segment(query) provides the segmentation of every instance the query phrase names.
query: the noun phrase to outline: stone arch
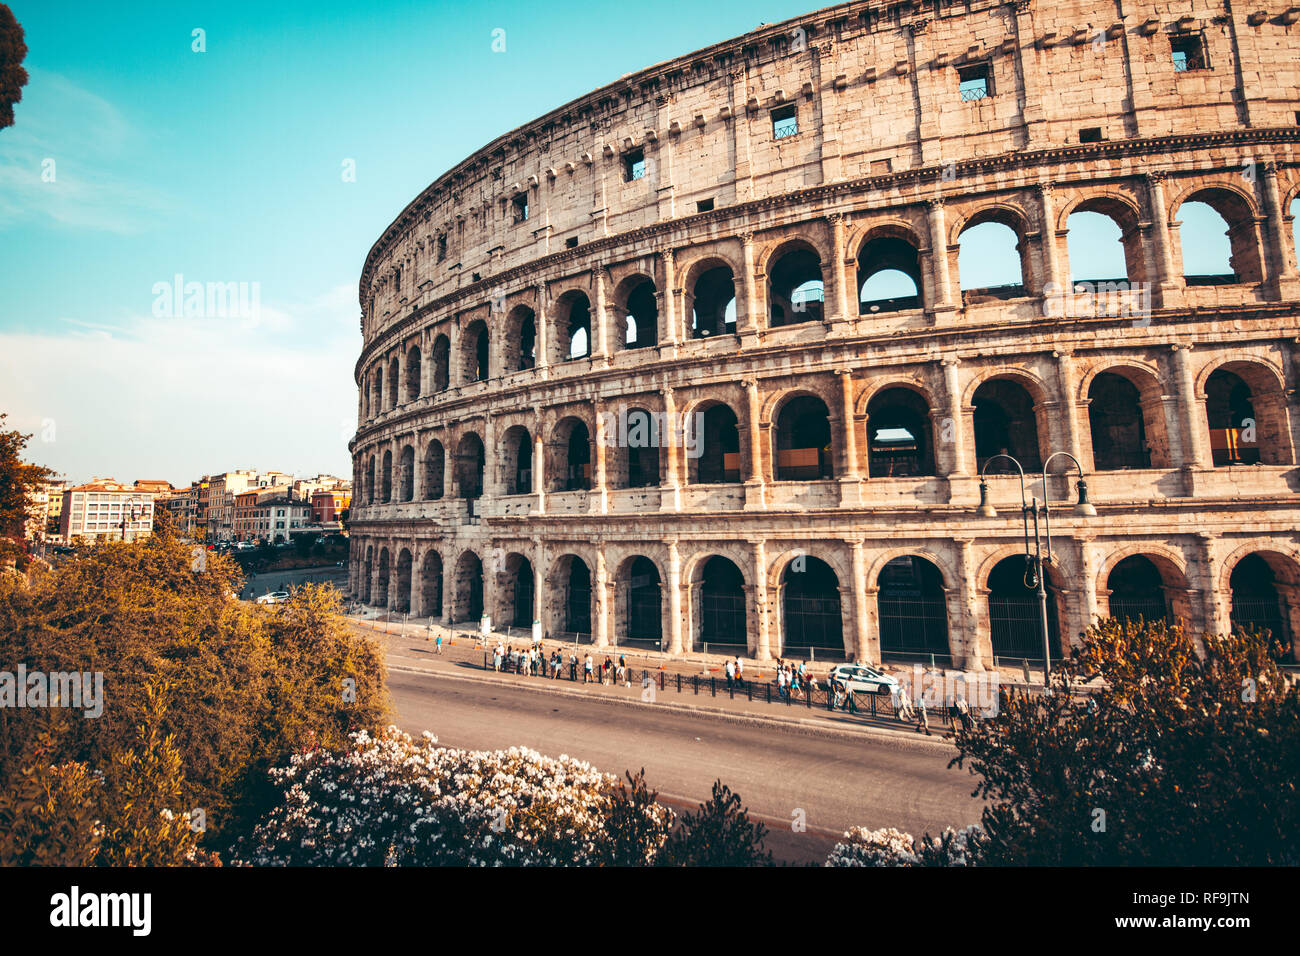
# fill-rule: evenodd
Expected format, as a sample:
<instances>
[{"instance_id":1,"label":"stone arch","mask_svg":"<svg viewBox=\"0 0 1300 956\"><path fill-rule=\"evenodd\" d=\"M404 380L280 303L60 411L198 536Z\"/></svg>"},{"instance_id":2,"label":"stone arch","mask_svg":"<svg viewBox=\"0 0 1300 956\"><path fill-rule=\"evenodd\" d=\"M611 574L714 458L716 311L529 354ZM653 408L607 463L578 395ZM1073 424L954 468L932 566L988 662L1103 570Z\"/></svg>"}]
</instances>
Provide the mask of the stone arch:
<instances>
[{"instance_id":1,"label":"stone arch","mask_svg":"<svg viewBox=\"0 0 1300 956\"><path fill-rule=\"evenodd\" d=\"M453 623L466 622L478 622L484 614L484 567L480 556L472 549L465 549L458 558L455 567L453 581Z\"/></svg>"},{"instance_id":2,"label":"stone arch","mask_svg":"<svg viewBox=\"0 0 1300 956\"><path fill-rule=\"evenodd\" d=\"M1145 242L1141 230L1142 212L1131 197L1116 191L1103 189L1089 192L1064 205L1059 212L1055 226L1058 232L1066 232L1066 276L1070 276L1076 261L1070 254L1069 217L1077 213L1090 213L1102 216L1111 221L1119 230L1125 268L1125 276L1081 276L1070 281L1099 281L1122 279L1133 283L1149 281L1149 273Z\"/></svg>"},{"instance_id":3,"label":"stone arch","mask_svg":"<svg viewBox=\"0 0 1300 956\"><path fill-rule=\"evenodd\" d=\"M836 419L831 410L834 406L814 389L796 388L782 393L772 407L771 448L774 481L833 479L835 470L834 459L838 443L835 436Z\"/></svg>"},{"instance_id":4,"label":"stone arch","mask_svg":"<svg viewBox=\"0 0 1300 956\"><path fill-rule=\"evenodd\" d=\"M404 546L399 552L396 563L396 593L393 610L404 614L411 613L411 605L413 574L413 559L412 552Z\"/></svg>"},{"instance_id":5,"label":"stone arch","mask_svg":"<svg viewBox=\"0 0 1300 956\"><path fill-rule=\"evenodd\" d=\"M615 287L612 298L614 348L610 351L637 349L658 345L660 328L658 289L652 276L642 272L635 272L623 278Z\"/></svg>"},{"instance_id":6,"label":"stone arch","mask_svg":"<svg viewBox=\"0 0 1300 956\"><path fill-rule=\"evenodd\" d=\"M1116 359L1113 364L1099 363L1088 370L1080 379L1077 401L1087 407L1093 470L1102 471L1124 468L1168 468L1174 466L1164 402L1164 387L1159 370L1149 363L1140 360ZM1123 379L1132 393L1126 395L1123 388L1115 389L1109 377ZM1129 406L1136 404L1136 415Z\"/></svg>"},{"instance_id":7,"label":"stone arch","mask_svg":"<svg viewBox=\"0 0 1300 956\"><path fill-rule=\"evenodd\" d=\"M592 355L593 310L587 291L579 289L569 289L556 298L551 311L553 329L550 360L552 364L559 364L574 359L586 358Z\"/></svg>"},{"instance_id":8,"label":"stone arch","mask_svg":"<svg viewBox=\"0 0 1300 956\"><path fill-rule=\"evenodd\" d=\"M705 643L720 645L748 645L750 579L746 577L744 558L739 559L726 548L704 550L693 555L684 568L684 578L689 584L692 646Z\"/></svg>"},{"instance_id":9,"label":"stone arch","mask_svg":"<svg viewBox=\"0 0 1300 956\"><path fill-rule=\"evenodd\" d=\"M1152 564L1159 575L1169 610L1175 618L1190 622L1196 618L1189 600L1188 564L1185 555L1176 548L1157 542L1129 542L1107 553L1100 565L1093 585L1099 606L1111 609L1112 576L1118 567L1122 573L1124 563L1134 558L1144 558Z\"/></svg>"},{"instance_id":10,"label":"stone arch","mask_svg":"<svg viewBox=\"0 0 1300 956\"><path fill-rule=\"evenodd\" d=\"M1216 181L1188 186L1169 206L1172 225L1183 206L1191 201L1208 205L1226 223L1230 249L1229 267L1232 271L1230 282L1250 284L1262 281L1264 276L1261 238L1258 224L1260 217L1254 198L1234 183ZM1228 277L1187 275L1184 268L1184 276L1189 285L1218 284L1228 281Z\"/></svg>"},{"instance_id":11,"label":"stone arch","mask_svg":"<svg viewBox=\"0 0 1300 956\"><path fill-rule=\"evenodd\" d=\"M1019 460L1026 472L1038 470L1043 461L1042 449L1047 445L1050 430L1045 411L1048 391L1036 377L1020 369L1005 369L978 375L969 390L977 468L982 468L985 462L1004 450Z\"/></svg>"},{"instance_id":12,"label":"stone arch","mask_svg":"<svg viewBox=\"0 0 1300 956\"><path fill-rule=\"evenodd\" d=\"M445 334L438 334L435 339L431 352L432 370L432 387L434 394L444 391L450 386L450 340Z\"/></svg>"},{"instance_id":13,"label":"stone arch","mask_svg":"<svg viewBox=\"0 0 1300 956\"><path fill-rule=\"evenodd\" d=\"M421 591L420 612L421 616L432 618L443 616L443 558L436 549L430 548L422 557L420 575Z\"/></svg>"},{"instance_id":14,"label":"stone arch","mask_svg":"<svg viewBox=\"0 0 1300 956\"><path fill-rule=\"evenodd\" d=\"M667 577L659 562L644 553L628 554L616 567L613 577L615 588L615 642L620 645L630 642L643 642L658 649L663 644L664 622L668 619L666 582Z\"/></svg>"},{"instance_id":15,"label":"stone arch","mask_svg":"<svg viewBox=\"0 0 1300 956\"><path fill-rule=\"evenodd\" d=\"M422 355L419 347L414 345L407 352L406 373L406 401L414 401L420 397L422 385Z\"/></svg>"},{"instance_id":16,"label":"stone arch","mask_svg":"<svg viewBox=\"0 0 1300 956\"><path fill-rule=\"evenodd\" d=\"M554 492L588 490L592 488L594 453L594 431L585 415L569 414L563 416L547 432L547 450L545 464L548 490Z\"/></svg>"},{"instance_id":17,"label":"stone arch","mask_svg":"<svg viewBox=\"0 0 1300 956\"><path fill-rule=\"evenodd\" d=\"M533 460L533 438L526 427L519 423L506 429L501 438L502 456L500 464L501 471L499 485L506 495L532 494Z\"/></svg>"},{"instance_id":18,"label":"stone arch","mask_svg":"<svg viewBox=\"0 0 1300 956\"><path fill-rule=\"evenodd\" d=\"M700 443L701 455L686 458L687 480L689 484L712 484L737 482L741 480L742 431L741 422L731 402L711 395L688 402L682 411L690 428L695 429L697 420L703 435L695 436L693 432L691 438Z\"/></svg>"},{"instance_id":19,"label":"stone arch","mask_svg":"<svg viewBox=\"0 0 1300 956\"><path fill-rule=\"evenodd\" d=\"M389 549L385 546L380 548L378 555L375 584L375 590L373 604L378 607L387 608L389 604L390 580L391 567Z\"/></svg>"},{"instance_id":20,"label":"stone arch","mask_svg":"<svg viewBox=\"0 0 1300 956\"><path fill-rule=\"evenodd\" d=\"M391 449L385 449L382 459L381 478L381 503L390 503L393 499L393 457Z\"/></svg>"},{"instance_id":21,"label":"stone arch","mask_svg":"<svg viewBox=\"0 0 1300 956\"><path fill-rule=\"evenodd\" d=\"M851 604L851 596L842 567L837 572L834 561L821 554L800 553L784 559L769 592L771 605L778 609L778 625L773 643L783 656L801 649L821 649L850 658L855 647L845 643L848 635L844 619L845 604Z\"/></svg>"},{"instance_id":22,"label":"stone arch","mask_svg":"<svg viewBox=\"0 0 1300 956\"><path fill-rule=\"evenodd\" d=\"M1240 358L1220 355L1206 364L1197 375L1197 396L1206 402L1206 426L1209 430L1212 461L1216 465L1261 463L1271 465L1285 465L1294 463L1287 392L1282 374L1273 362L1260 356L1248 354Z\"/></svg>"},{"instance_id":23,"label":"stone arch","mask_svg":"<svg viewBox=\"0 0 1300 956\"><path fill-rule=\"evenodd\" d=\"M665 421L662 413L647 407L648 403L634 401L620 407L618 412L613 414L605 429L606 452L607 481L611 488L641 488L658 486L666 462L663 450L671 439L672 424Z\"/></svg>"},{"instance_id":24,"label":"stone arch","mask_svg":"<svg viewBox=\"0 0 1300 956\"><path fill-rule=\"evenodd\" d=\"M388 387L386 408L390 410L395 409L400 401L399 389L400 377L400 362L397 356L393 354L388 363Z\"/></svg>"},{"instance_id":25,"label":"stone arch","mask_svg":"<svg viewBox=\"0 0 1300 956\"><path fill-rule=\"evenodd\" d=\"M553 631L566 634L593 635L597 611L594 588L595 581L594 562L575 551L571 550L557 556L549 562L546 580L547 592L555 598L549 602L554 623Z\"/></svg>"},{"instance_id":26,"label":"stone arch","mask_svg":"<svg viewBox=\"0 0 1300 956\"><path fill-rule=\"evenodd\" d=\"M428 500L440 500L445 494L445 451L442 442L436 439L432 439L427 446L424 457L423 499Z\"/></svg>"},{"instance_id":27,"label":"stone arch","mask_svg":"<svg viewBox=\"0 0 1300 956\"><path fill-rule=\"evenodd\" d=\"M867 477L910 477L936 474L937 454L932 417L935 410L924 385L912 379L903 379L883 387L874 387L863 408L867 456Z\"/></svg>"},{"instance_id":28,"label":"stone arch","mask_svg":"<svg viewBox=\"0 0 1300 956\"><path fill-rule=\"evenodd\" d=\"M765 275L768 310L768 325L773 328L823 319L826 275L826 266L834 260L811 239L801 236L785 238L765 251L761 273Z\"/></svg>"},{"instance_id":29,"label":"stone arch","mask_svg":"<svg viewBox=\"0 0 1300 956\"><path fill-rule=\"evenodd\" d=\"M917 308L922 307L924 300L925 278L921 258L924 243L911 225L901 220L872 223L849 248L856 248L856 278L854 286L857 303L856 314L871 314ZM880 286L884 283L872 283L878 275L897 273L909 278L915 287L912 295L902 294L903 290L894 290L890 282L884 291L898 291L898 295L880 296L874 293L868 297L869 286Z\"/></svg>"},{"instance_id":30,"label":"stone arch","mask_svg":"<svg viewBox=\"0 0 1300 956\"><path fill-rule=\"evenodd\" d=\"M1265 546L1238 550L1224 569L1228 585L1220 592L1226 597L1229 607L1229 619L1232 626L1260 631L1268 630L1273 640L1280 644L1279 662L1295 663L1300 654L1300 570L1294 550L1284 551Z\"/></svg>"},{"instance_id":31,"label":"stone arch","mask_svg":"<svg viewBox=\"0 0 1300 956\"><path fill-rule=\"evenodd\" d=\"M398 499L402 502L408 502L414 500L415 482L415 462L414 447L410 445L405 445L400 449L398 472Z\"/></svg>"},{"instance_id":32,"label":"stone arch","mask_svg":"<svg viewBox=\"0 0 1300 956\"><path fill-rule=\"evenodd\" d=\"M982 562L977 580L984 599L992 651L995 658L1042 660L1043 647L1036 589L1021 586L1028 569L1023 545L1009 545L997 549ZM1066 572L1062 567L1044 564L1047 597L1049 642L1052 659L1057 662L1068 651L1068 638L1063 625L1069 590L1064 585Z\"/></svg>"},{"instance_id":33,"label":"stone arch","mask_svg":"<svg viewBox=\"0 0 1300 956\"><path fill-rule=\"evenodd\" d=\"M490 334L486 322L480 318L469 322L462 333L461 340L462 382L471 383L488 380L491 374L490 363Z\"/></svg>"},{"instance_id":34,"label":"stone arch","mask_svg":"<svg viewBox=\"0 0 1300 956\"><path fill-rule=\"evenodd\" d=\"M878 631L881 659L889 658L902 660L952 656L953 623L950 619L948 597L951 590L942 561L933 553L913 548L896 548L878 556L867 577L868 586L875 589Z\"/></svg>"},{"instance_id":35,"label":"stone arch","mask_svg":"<svg viewBox=\"0 0 1300 956\"><path fill-rule=\"evenodd\" d=\"M695 258L683 271L681 282L684 316L692 338L704 338L735 333L737 326L737 311L739 307L736 282L740 267L728 257L715 252Z\"/></svg>"},{"instance_id":36,"label":"stone arch","mask_svg":"<svg viewBox=\"0 0 1300 956\"><path fill-rule=\"evenodd\" d=\"M536 351L538 338L535 311L527 305L519 304L507 312L502 340L502 360L504 364L503 373L508 374L512 372L532 369L536 367L537 359Z\"/></svg>"},{"instance_id":37,"label":"stone arch","mask_svg":"<svg viewBox=\"0 0 1300 956\"><path fill-rule=\"evenodd\" d=\"M485 455L483 441L475 431L469 431L462 435L457 445L456 458L456 466L454 472L454 496L463 499L476 499L482 496L484 490L485 470Z\"/></svg>"},{"instance_id":38,"label":"stone arch","mask_svg":"<svg viewBox=\"0 0 1300 956\"><path fill-rule=\"evenodd\" d=\"M980 206L964 218L954 223L950 229L950 245L959 246L957 284L962 291L963 301L969 304L989 300L1022 297L1035 287L1032 264L1029 255L1029 247L1026 237L1034 231L1031 218L1017 204L1002 201ZM969 267L965 276L961 275L962 254L965 250L961 239L967 232L985 226L998 226L1008 230L1015 238L1014 250L1019 263L1019 281L990 286L983 283L973 284Z\"/></svg>"},{"instance_id":39,"label":"stone arch","mask_svg":"<svg viewBox=\"0 0 1300 956\"><path fill-rule=\"evenodd\" d=\"M375 563L374 548L373 544L367 544L360 572L360 596L363 604L371 605L373 597L373 586Z\"/></svg>"},{"instance_id":40,"label":"stone arch","mask_svg":"<svg viewBox=\"0 0 1300 956\"><path fill-rule=\"evenodd\" d=\"M505 554L502 569L497 576L497 590L501 624L505 626L531 629L533 621L537 619L537 596L535 592L535 570L528 556L520 552L512 551Z\"/></svg>"}]
</instances>

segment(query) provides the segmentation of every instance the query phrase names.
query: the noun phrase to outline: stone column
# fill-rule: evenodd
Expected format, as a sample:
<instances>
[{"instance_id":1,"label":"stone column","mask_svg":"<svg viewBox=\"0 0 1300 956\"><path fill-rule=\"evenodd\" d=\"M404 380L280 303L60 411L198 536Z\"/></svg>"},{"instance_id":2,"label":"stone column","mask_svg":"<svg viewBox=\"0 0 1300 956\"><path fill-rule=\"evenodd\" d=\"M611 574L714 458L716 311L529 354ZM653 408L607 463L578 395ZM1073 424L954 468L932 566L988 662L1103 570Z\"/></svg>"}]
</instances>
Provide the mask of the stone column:
<instances>
[{"instance_id":1,"label":"stone column","mask_svg":"<svg viewBox=\"0 0 1300 956\"><path fill-rule=\"evenodd\" d=\"M1078 415L1078 405L1076 401L1077 377L1072 352L1053 352L1057 362L1058 389L1060 394L1060 418L1063 428L1063 439L1066 450L1081 462L1081 466L1088 469L1090 462L1084 462L1084 453L1081 445Z\"/></svg>"},{"instance_id":2,"label":"stone column","mask_svg":"<svg viewBox=\"0 0 1300 956\"><path fill-rule=\"evenodd\" d=\"M866 562L863 541L859 539L853 539L848 542L851 554L853 607L854 611L855 639L855 655L857 660L878 664L881 660L878 623L873 629L870 608L871 600L875 593L875 587L869 590L866 575Z\"/></svg>"},{"instance_id":3,"label":"stone column","mask_svg":"<svg viewBox=\"0 0 1300 956\"><path fill-rule=\"evenodd\" d=\"M767 566L765 542L759 538L752 542L753 566L753 612L755 616L755 637L754 658L761 661L771 660L770 631L767 609L768 597L766 582L766 570Z\"/></svg>"},{"instance_id":4,"label":"stone column","mask_svg":"<svg viewBox=\"0 0 1300 956\"><path fill-rule=\"evenodd\" d=\"M681 561L676 538L668 540L668 600L669 606L668 649L670 654L678 655L683 654Z\"/></svg>"},{"instance_id":5,"label":"stone column","mask_svg":"<svg viewBox=\"0 0 1300 956\"><path fill-rule=\"evenodd\" d=\"M659 337L660 344L675 345L679 340L680 315L678 304L682 290L677 287L674 252L672 248L665 248L659 253L662 266L663 290L660 297L662 304L660 320L661 330Z\"/></svg>"},{"instance_id":6,"label":"stone column","mask_svg":"<svg viewBox=\"0 0 1300 956\"><path fill-rule=\"evenodd\" d=\"M742 347L748 347L766 325L766 317L761 313L763 296L761 286L766 276L756 270L755 260L754 237L751 231L740 235L742 246L742 260L738 303L737 328L742 340Z\"/></svg>"},{"instance_id":7,"label":"stone column","mask_svg":"<svg viewBox=\"0 0 1300 956\"><path fill-rule=\"evenodd\" d=\"M991 636L984 624L983 616L980 612L979 592L975 582L976 566L971 539L957 539L957 574L959 579L956 585L960 593L959 605L962 611L960 621L949 621L950 643L955 658L960 652L963 667L969 671L983 672L991 665L993 658ZM954 626L961 629L962 638L955 642L951 636Z\"/></svg>"},{"instance_id":8,"label":"stone column","mask_svg":"<svg viewBox=\"0 0 1300 956\"><path fill-rule=\"evenodd\" d=\"M955 307L951 286L944 202L942 198L927 200L931 247L931 263L932 287L935 299L931 306L933 311L951 310Z\"/></svg>"},{"instance_id":9,"label":"stone column","mask_svg":"<svg viewBox=\"0 0 1300 956\"><path fill-rule=\"evenodd\" d=\"M608 625L608 593L609 586L603 545L598 543L596 553L596 566L593 584L592 613L593 617L593 635L595 647L605 647L609 646Z\"/></svg>"},{"instance_id":10,"label":"stone column","mask_svg":"<svg viewBox=\"0 0 1300 956\"><path fill-rule=\"evenodd\" d=\"M1220 594L1217 587L1220 569L1218 554L1218 535L1211 532L1198 532L1195 539L1196 548L1197 582L1202 598L1202 622L1197 622L1202 630L1219 635L1227 635L1231 629L1230 606L1231 594Z\"/></svg>"},{"instance_id":11,"label":"stone column","mask_svg":"<svg viewBox=\"0 0 1300 956\"><path fill-rule=\"evenodd\" d=\"M545 545L540 537L534 537L532 541L534 558L533 564L534 584L534 620L542 623L543 636L547 636L547 626L549 622L549 594L546 587L546 568Z\"/></svg>"},{"instance_id":12,"label":"stone column","mask_svg":"<svg viewBox=\"0 0 1300 956\"><path fill-rule=\"evenodd\" d=\"M539 372L549 366L549 356L548 347L550 339L550 328L551 320L545 285L539 283L535 288L534 322L535 326L535 367Z\"/></svg>"},{"instance_id":13,"label":"stone column","mask_svg":"<svg viewBox=\"0 0 1300 956\"><path fill-rule=\"evenodd\" d=\"M606 289L607 272L603 265L597 265L594 269L594 300L591 321L591 347L590 352L593 357L608 358L612 350L609 346Z\"/></svg>"},{"instance_id":14,"label":"stone column","mask_svg":"<svg viewBox=\"0 0 1300 956\"><path fill-rule=\"evenodd\" d=\"M673 387L664 387L662 391L664 406L664 423L659 437L664 446L663 465L664 470L659 510L667 512L678 512L681 507L680 469L679 460L681 456L679 422Z\"/></svg>"},{"instance_id":15,"label":"stone column","mask_svg":"<svg viewBox=\"0 0 1300 956\"><path fill-rule=\"evenodd\" d=\"M483 496L490 500L496 498L499 494L499 484L497 480L499 465L495 435L495 419L491 413L485 413L484 444L484 461Z\"/></svg>"},{"instance_id":16,"label":"stone column","mask_svg":"<svg viewBox=\"0 0 1300 956\"><path fill-rule=\"evenodd\" d=\"M1081 570L1080 594L1081 630L1085 630L1092 625L1099 612L1097 597L1097 584L1098 566L1091 536L1079 536L1076 541L1079 552L1079 566ZM1071 634L1069 643L1074 647L1075 639Z\"/></svg>"},{"instance_id":17,"label":"stone column","mask_svg":"<svg viewBox=\"0 0 1300 956\"><path fill-rule=\"evenodd\" d=\"M539 416L536 425L533 439L534 449L532 464L532 489L537 501L537 514L544 514L546 493L545 484L545 460L544 427Z\"/></svg>"},{"instance_id":18,"label":"stone column","mask_svg":"<svg viewBox=\"0 0 1300 956\"><path fill-rule=\"evenodd\" d=\"M1292 238L1287 227L1287 211L1283 206L1277 179L1278 165L1274 160L1256 164L1263 201L1263 208L1267 223L1266 232L1266 247L1269 253L1268 276L1270 295L1279 298L1293 298L1300 290L1300 281L1292 248Z\"/></svg>"},{"instance_id":19,"label":"stone column","mask_svg":"<svg viewBox=\"0 0 1300 956\"><path fill-rule=\"evenodd\" d=\"M592 401L594 426L594 447L592 456L594 464L594 484L591 502L594 511L601 514L608 514L608 498L606 464L606 451L607 437L603 412L603 404L599 398Z\"/></svg>"},{"instance_id":20,"label":"stone column","mask_svg":"<svg viewBox=\"0 0 1300 956\"><path fill-rule=\"evenodd\" d=\"M839 472L840 502L841 506L855 506L861 504L862 499L861 486L861 476L858 457L857 434L853 396L853 381L851 371L847 369L837 369L836 373L839 383L842 426L842 466Z\"/></svg>"},{"instance_id":21,"label":"stone column","mask_svg":"<svg viewBox=\"0 0 1300 956\"><path fill-rule=\"evenodd\" d=\"M1158 304L1166 308L1176 306L1181 298L1182 278L1176 274L1173 257L1172 240L1163 186L1166 176L1165 172L1153 172L1145 175L1151 218L1151 227L1155 250L1154 274L1148 274L1148 281L1152 282L1158 294Z\"/></svg>"},{"instance_id":22,"label":"stone column","mask_svg":"<svg viewBox=\"0 0 1300 956\"><path fill-rule=\"evenodd\" d=\"M950 444L950 467L948 473L949 477L962 477L975 474L974 462L968 460L961 402L961 395L958 371L959 359L946 359L941 362L944 382L945 402L945 421L942 428L936 434L936 444ZM945 436L950 440L945 442Z\"/></svg>"},{"instance_id":23,"label":"stone column","mask_svg":"<svg viewBox=\"0 0 1300 956\"><path fill-rule=\"evenodd\" d=\"M835 318L841 322L857 316L856 308L850 313L848 306L848 291L850 283L847 264L855 260L845 258L845 231L844 214L836 212L826 216L830 225L832 265L832 286ZM824 313L824 318L831 318ZM831 303L827 301L827 308Z\"/></svg>"},{"instance_id":24,"label":"stone column","mask_svg":"<svg viewBox=\"0 0 1300 956\"><path fill-rule=\"evenodd\" d=\"M1044 184L1037 187L1041 225L1040 238L1043 266L1043 288L1039 291L1046 296L1054 293L1065 294L1064 281L1061 274L1056 225L1055 194L1053 187L1049 184Z\"/></svg>"},{"instance_id":25,"label":"stone column","mask_svg":"<svg viewBox=\"0 0 1300 956\"><path fill-rule=\"evenodd\" d=\"M745 480L745 502L744 506L746 510L762 510L765 506L765 483L762 461L763 444L759 420L761 413L760 400L757 381L750 378L742 383L746 392L746 420L745 424L748 446L748 473Z\"/></svg>"},{"instance_id":26,"label":"stone column","mask_svg":"<svg viewBox=\"0 0 1300 956\"><path fill-rule=\"evenodd\" d=\"M1178 394L1178 404L1185 458L1179 464L1185 467L1204 469L1212 467L1212 460L1209 447L1205 400L1197 395L1191 361L1190 347L1185 345L1173 345L1173 361Z\"/></svg>"}]
</instances>

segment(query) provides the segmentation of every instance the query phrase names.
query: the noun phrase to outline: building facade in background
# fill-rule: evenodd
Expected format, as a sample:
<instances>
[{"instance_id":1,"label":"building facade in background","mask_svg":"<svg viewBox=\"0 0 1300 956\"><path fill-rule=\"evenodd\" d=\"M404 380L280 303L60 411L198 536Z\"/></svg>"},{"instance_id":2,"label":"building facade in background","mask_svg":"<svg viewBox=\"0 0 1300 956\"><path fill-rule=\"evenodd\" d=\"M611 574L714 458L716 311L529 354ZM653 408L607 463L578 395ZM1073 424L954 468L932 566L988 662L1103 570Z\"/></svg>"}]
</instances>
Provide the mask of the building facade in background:
<instances>
[{"instance_id":1,"label":"building facade in background","mask_svg":"<svg viewBox=\"0 0 1300 956\"><path fill-rule=\"evenodd\" d=\"M94 478L91 482L64 490L60 519L60 536L65 544L70 544L79 539L89 542L109 540L134 540L152 535L154 508L154 495L110 478Z\"/></svg>"}]
</instances>

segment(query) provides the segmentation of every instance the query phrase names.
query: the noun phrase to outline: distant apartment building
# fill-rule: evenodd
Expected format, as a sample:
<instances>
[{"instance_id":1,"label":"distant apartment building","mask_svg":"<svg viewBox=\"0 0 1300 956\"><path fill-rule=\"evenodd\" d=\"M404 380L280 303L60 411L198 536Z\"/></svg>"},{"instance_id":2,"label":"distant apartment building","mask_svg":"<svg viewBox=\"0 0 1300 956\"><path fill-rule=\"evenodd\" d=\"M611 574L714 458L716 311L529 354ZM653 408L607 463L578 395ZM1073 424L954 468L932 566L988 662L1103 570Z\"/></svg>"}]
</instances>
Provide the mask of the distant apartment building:
<instances>
[{"instance_id":1,"label":"distant apartment building","mask_svg":"<svg viewBox=\"0 0 1300 956\"><path fill-rule=\"evenodd\" d=\"M112 479L95 478L90 482L63 491L60 520L60 536L66 544L79 538L91 541L114 540L132 540L152 534L154 507L154 496Z\"/></svg>"},{"instance_id":2,"label":"distant apartment building","mask_svg":"<svg viewBox=\"0 0 1300 956\"><path fill-rule=\"evenodd\" d=\"M44 481L30 490L27 497L27 519L25 527L25 538L36 541L56 536L59 532L59 520L62 509L63 492L72 486L72 482L67 480Z\"/></svg>"},{"instance_id":3,"label":"distant apartment building","mask_svg":"<svg viewBox=\"0 0 1300 956\"><path fill-rule=\"evenodd\" d=\"M332 530L341 527L341 514L351 506L351 489L337 489L335 490L318 490L311 494L312 520L323 529Z\"/></svg>"},{"instance_id":4,"label":"distant apartment building","mask_svg":"<svg viewBox=\"0 0 1300 956\"><path fill-rule=\"evenodd\" d=\"M275 544L289 541L291 533L302 530L312 523L312 508L310 503L297 500L287 496L288 487L281 486L273 490L269 489L264 491L250 490L235 496L234 514L232 531L235 539L241 541L257 541L262 540Z\"/></svg>"}]
</instances>

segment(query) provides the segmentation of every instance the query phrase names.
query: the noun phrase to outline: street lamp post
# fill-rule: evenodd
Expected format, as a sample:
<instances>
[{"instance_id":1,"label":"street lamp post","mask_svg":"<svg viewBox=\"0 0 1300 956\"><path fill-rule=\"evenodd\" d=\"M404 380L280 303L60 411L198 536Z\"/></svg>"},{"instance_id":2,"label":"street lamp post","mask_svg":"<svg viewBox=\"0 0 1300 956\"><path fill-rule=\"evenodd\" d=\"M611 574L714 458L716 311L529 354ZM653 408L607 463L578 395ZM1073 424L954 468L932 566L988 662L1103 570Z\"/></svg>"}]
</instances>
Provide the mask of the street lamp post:
<instances>
[{"instance_id":1,"label":"street lamp post","mask_svg":"<svg viewBox=\"0 0 1300 956\"><path fill-rule=\"evenodd\" d=\"M123 514L121 526L121 540L125 543L127 539L126 537L128 521L133 522L144 513L143 507L138 507L134 504L130 504L123 507Z\"/></svg>"},{"instance_id":2,"label":"street lamp post","mask_svg":"<svg viewBox=\"0 0 1300 956\"><path fill-rule=\"evenodd\" d=\"M980 470L980 504L976 512L982 517L994 518L998 514L989 501L986 474L989 464L998 459L1006 459L1014 465L1019 476L1022 496L1022 515L1026 556L1028 567L1025 582L1026 588L1035 588L1039 606L1039 620L1044 656L1044 694L1050 694L1050 642L1047 612L1047 594L1045 584L1044 561L1050 564L1052 560L1050 530L1050 500L1048 490L1048 464L1059 455L1068 458L1080 473L1076 488L1078 496L1073 512L1079 517L1096 517L1096 509L1088 500L1086 483L1080 463L1074 456L1066 452L1056 452L1043 461L1041 474L1043 494L1042 512L1043 522L1041 535L1039 524L1039 504L1036 497L1027 497L1024 470L1019 461L1009 454L998 454L988 459ZM1034 546L1032 554L1029 549L1029 528L1032 515Z\"/></svg>"}]
</instances>

